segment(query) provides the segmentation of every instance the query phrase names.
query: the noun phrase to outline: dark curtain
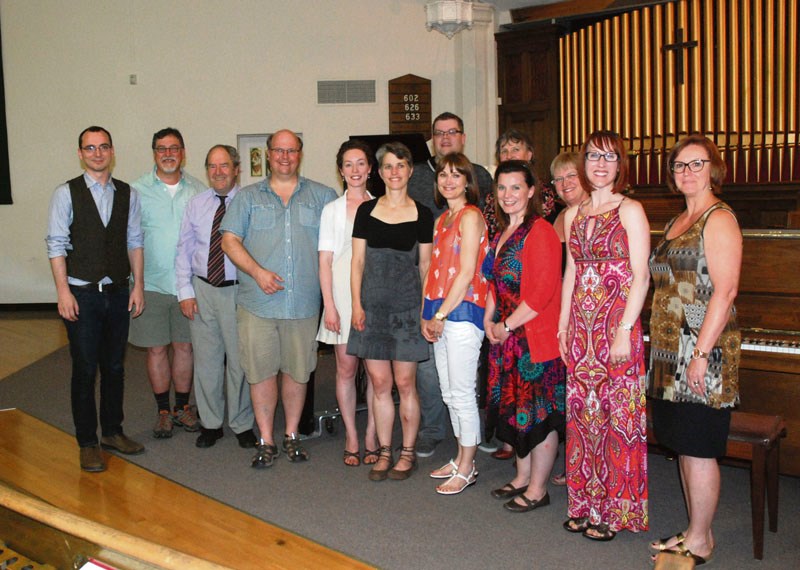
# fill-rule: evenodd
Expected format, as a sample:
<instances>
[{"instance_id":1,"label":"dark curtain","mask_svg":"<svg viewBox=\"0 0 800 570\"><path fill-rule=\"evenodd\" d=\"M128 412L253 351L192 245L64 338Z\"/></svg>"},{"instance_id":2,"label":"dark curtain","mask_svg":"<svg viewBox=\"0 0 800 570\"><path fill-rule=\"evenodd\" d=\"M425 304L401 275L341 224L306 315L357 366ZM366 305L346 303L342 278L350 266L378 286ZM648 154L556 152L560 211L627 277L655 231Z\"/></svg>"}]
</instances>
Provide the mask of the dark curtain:
<instances>
[{"instance_id":1,"label":"dark curtain","mask_svg":"<svg viewBox=\"0 0 800 570\"><path fill-rule=\"evenodd\" d=\"M5 106L4 86L4 82L2 62L2 39L0 36L0 204L12 204L9 164L7 129Z\"/></svg>"}]
</instances>

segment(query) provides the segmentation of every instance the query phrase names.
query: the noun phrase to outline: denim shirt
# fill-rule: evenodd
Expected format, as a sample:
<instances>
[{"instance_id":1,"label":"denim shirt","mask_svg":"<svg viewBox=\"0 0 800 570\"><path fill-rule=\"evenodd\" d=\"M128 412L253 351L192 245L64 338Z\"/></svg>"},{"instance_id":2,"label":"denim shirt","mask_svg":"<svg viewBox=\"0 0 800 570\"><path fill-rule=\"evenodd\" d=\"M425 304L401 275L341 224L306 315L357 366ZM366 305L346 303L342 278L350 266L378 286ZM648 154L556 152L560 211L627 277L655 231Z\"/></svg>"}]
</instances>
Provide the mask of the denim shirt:
<instances>
[{"instance_id":1,"label":"denim shirt","mask_svg":"<svg viewBox=\"0 0 800 570\"><path fill-rule=\"evenodd\" d=\"M269 179L243 188L232 201L221 223L221 232L230 232L242 238L244 247L259 265L281 277L284 289L270 295L263 292L252 277L238 270L239 287L237 304L257 317L277 319L303 319L319 315L321 299L319 280L319 266L317 249L321 214L325 205L338 197L332 188L299 176L297 185L286 206L269 185Z\"/></svg>"}]
</instances>

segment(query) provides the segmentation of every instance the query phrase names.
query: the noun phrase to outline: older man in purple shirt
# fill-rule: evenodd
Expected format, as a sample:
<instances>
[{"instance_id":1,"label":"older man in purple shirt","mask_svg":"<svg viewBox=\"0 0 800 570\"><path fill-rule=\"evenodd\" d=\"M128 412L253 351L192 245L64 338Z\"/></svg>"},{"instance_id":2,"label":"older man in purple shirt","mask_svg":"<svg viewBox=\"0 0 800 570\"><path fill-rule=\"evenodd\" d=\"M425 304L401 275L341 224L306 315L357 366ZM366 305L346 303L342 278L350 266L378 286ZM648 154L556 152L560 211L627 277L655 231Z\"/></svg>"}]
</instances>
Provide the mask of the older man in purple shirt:
<instances>
[{"instance_id":1,"label":"older man in purple shirt","mask_svg":"<svg viewBox=\"0 0 800 570\"><path fill-rule=\"evenodd\" d=\"M201 423L201 433L196 442L196 447L205 448L213 446L223 435L223 424L227 399L228 424L235 434L241 447L255 447L256 440L253 430L254 417L249 392L239 360L235 301L238 288L236 267L222 251L219 225L228 205L239 190L237 179L239 173L240 159L237 149L227 145L216 145L209 150L205 164L211 188L190 199L184 213L175 262L177 295L183 315L189 320L194 354L195 395Z\"/></svg>"}]
</instances>

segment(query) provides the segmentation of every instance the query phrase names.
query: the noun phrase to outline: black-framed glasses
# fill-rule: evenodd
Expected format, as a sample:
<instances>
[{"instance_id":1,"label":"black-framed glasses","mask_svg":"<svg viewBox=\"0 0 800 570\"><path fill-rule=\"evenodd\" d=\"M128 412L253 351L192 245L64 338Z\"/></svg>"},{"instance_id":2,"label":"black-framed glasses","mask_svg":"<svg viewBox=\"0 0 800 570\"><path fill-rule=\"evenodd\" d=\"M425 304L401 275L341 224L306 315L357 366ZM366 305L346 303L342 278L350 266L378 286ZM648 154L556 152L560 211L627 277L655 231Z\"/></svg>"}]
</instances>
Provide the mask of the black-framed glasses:
<instances>
[{"instance_id":1,"label":"black-framed glasses","mask_svg":"<svg viewBox=\"0 0 800 570\"><path fill-rule=\"evenodd\" d=\"M700 172L704 167L705 163L712 162L708 159L697 159L687 162L674 161L670 164L670 168L672 172L677 173L682 173L687 167L692 172Z\"/></svg>"},{"instance_id":2,"label":"black-framed glasses","mask_svg":"<svg viewBox=\"0 0 800 570\"><path fill-rule=\"evenodd\" d=\"M110 144L105 143L98 145L87 145L80 148L85 152L93 154L98 150L103 154L107 153L112 148Z\"/></svg>"},{"instance_id":3,"label":"black-framed glasses","mask_svg":"<svg viewBox=\"0 0 800 570\"><path fill-rule=\"evenodd\" d=\"M561 184L574 182L578 177L578 173L571 173L564 176L557 177L551 180L551 184L554 186Z\"/></svg>"},{"instance_id":4,"label":"black-framed glasses","mask_svg":"<svg viewBox=\"0 0 800 570\"><path fill-rule=\"evenodd\" d=\"M604 158L606 162L618 162L619 158L619 154L615 152L607 152L592 151L584 153L586 160L594 162L598 161L602 158Z\"/></svg>"},{"instance_id":5,"label":"black-framed glasses","mask_svg":"<svg viewBox=\"0 0 800 570\"><path fill-rule=\"evenodd\" d=\"M438 130L433 130L433 136L440 138L446 135L453 137L454 136L463 133L463 131L458 129L453 128L446 131Z\"/></svg>"},{"instance_id":6,"label":"black-framed glasses","mask_svg":"<svg viewBox=\"0 0 800 570\"><path fill-rule=\"evenodd\" d=\"M168 152L171 154L177 154L183 147L176 145L167 147L163 146L158 146L153 149L160 155L166 154Z\"/></svg>"}]
</instances>

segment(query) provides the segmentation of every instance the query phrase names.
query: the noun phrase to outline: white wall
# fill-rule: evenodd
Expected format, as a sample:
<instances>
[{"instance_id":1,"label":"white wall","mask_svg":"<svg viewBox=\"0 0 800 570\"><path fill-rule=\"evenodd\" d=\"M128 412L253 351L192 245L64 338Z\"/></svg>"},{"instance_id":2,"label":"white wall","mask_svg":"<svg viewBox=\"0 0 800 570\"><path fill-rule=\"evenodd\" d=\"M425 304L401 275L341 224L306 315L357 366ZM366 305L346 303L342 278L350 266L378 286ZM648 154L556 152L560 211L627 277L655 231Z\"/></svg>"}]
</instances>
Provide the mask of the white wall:
<instances>
[{"instance_id":1,"label":"white wall","mask_svg":"<svg viewBox=\"0 0 800 570\"><path fill-rule=\"evenodd\" d=\"M425 29L424 0L117 0L0 0L13 206L0 206L0 263L5 269L0 277L0 304L51 302L56 300L44 243L48 203L54 186L78 174L77 133L90 124L102 125L112 133L116 150L115 176L130 182L152 166L151 134L166 125L180 128L187 143L187 170L202 179L205 151L215 143L236 144L237 133L269 132L284 127L305 133L303 174L338 188L334 159L338 145L350 135L388 133L387 80L410 73L433 80L433 114L446 110L462 112L463 96L456 96L456 41ZM378 103L369 105L318 106L316 102L316 81L333 79L376 79ZM138 85L129 85L129 74L138 74ZM477 162L490 162L490 156L472 156Z\"/></svg>"}]
</instances>

